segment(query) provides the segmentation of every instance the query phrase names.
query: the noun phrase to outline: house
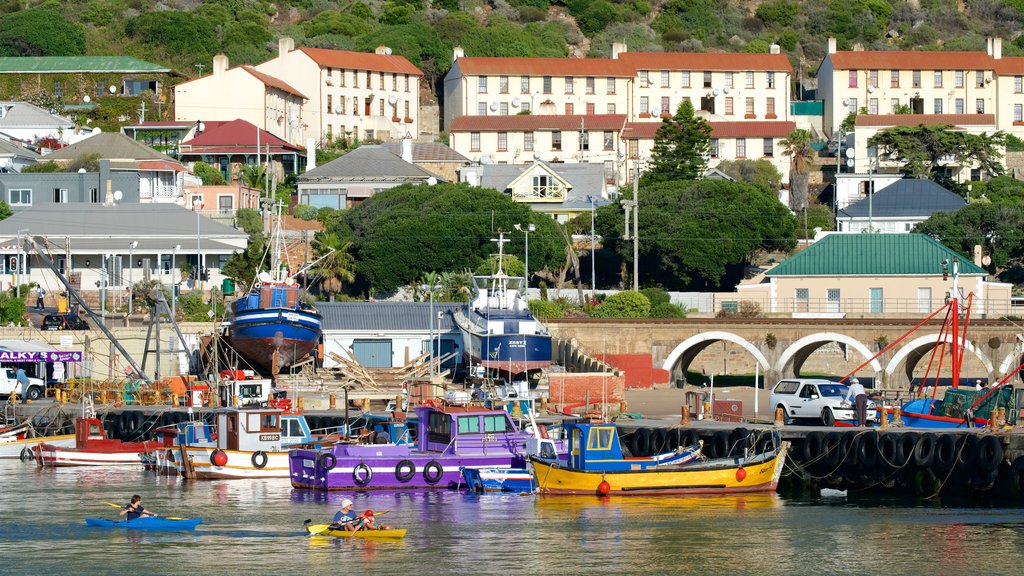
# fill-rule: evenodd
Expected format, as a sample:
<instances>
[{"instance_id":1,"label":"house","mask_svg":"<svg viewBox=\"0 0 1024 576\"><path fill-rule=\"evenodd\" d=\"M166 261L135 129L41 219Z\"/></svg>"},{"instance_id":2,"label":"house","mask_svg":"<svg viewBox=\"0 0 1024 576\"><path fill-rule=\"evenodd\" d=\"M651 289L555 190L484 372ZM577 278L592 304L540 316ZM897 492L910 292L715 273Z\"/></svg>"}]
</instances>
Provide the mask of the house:
<instances>
[{"instance_id":1,"label":"house","mask_svg":"<svg viewBox=\"0 0 1024 576\"><path fill-rule=\"evenodd\" d=\"M82 205L118 202L128 204L140 204L140 177L138 171L126 170L113 171L109 160L100 160L98 172L56 172L0 173L0 192L4 201L17 213L35 208L61 207L76 212Z\"/></svg>"},{"instance_id":2,"label":"house","mask_svg":"<svg viewBox=\"0 0 1024 576\"><path fill-rule=\"evenodd\" d=\"M179 143L194 136L200 122L192 121L146 121L122 126L119 132L160 152L176 157L178 153Z\"/></svg>"},{"instance_id":3,"label":"house","mask_svg":"<svg viewBox=\"0 0 1024 576\"><path fill-rule=\"evenodd\" d=\"M280 79L247 65L228 68L228 56L220 54L214 57L211 75L181 83L175 86L175 120L194 123L199 122L242 120L254 125L293 145L304 146L307 133L302 105L309 99L302 92ZM224 102L230 102L231 106L225 106Z\"/></svg>"},{"instance_id":4,"label":"house","mask_svg":"<svg viewBox=\"0 0 1024 576\"><path fill-rule=\"evenodd\" d=\"M879 189L872 194L840 210L837 215L838 231L857 233L869 231L888 233L909 233L915 225L927 220L931 215L940 212L954 212L966 206L965 199L930 180L920 179L900 179Z\"/></svg>"},{"instance_id":5,"label":"house","mask_svg":"<svg viewBox=\"0 0 1024 576\"><path fill-rule=\"evenodd\" d=\"M82 290L97 291L102 277L107 276L109 295L122 294L133 281L158 279L168 285L176 285L187 281L178 270L184 262L209 270L209 285L219 285L224 276L219 272L232 254L245 249L248 243L248 234L232 227L214 222L180 206L169 204L145 204L121 202L107 204L79 203L71 211L64 206L44 205L21 211L0 222L0 253L3 257L2 273L13 275L3 278L5 283L12 281L18 259L22 259L18 282L36 282L53 291L59 287L58 279L32 254L25 255L18 250L17 238L25 233L47 240L51 256L60 271Z\"/></svg>"},{"instance_id":6,"label":"house","mask_svg":"<svg viewBox=\"0 0 1024 576\"><path fill-rule=\"evenodd\" d=\"M65 166L78 159L93 156L110 161L110 171L129 171L137 174L139 181L139 202L174 203L183 204L184 188L187 184L198 184L197 180L182 163L143 144L121 133L98 133L45 156L42 161L52 161Z\"/></svg>"},{"instance_id":7,"label":"house","mask_svg":"<svg viewBox=\"0 0 1024 576\"><path fill-rule=\"evenodd\" d=\"M236 212L240 209L261 209L260 201L264 194L261 189L252 188L236 180L222 185L186 185L183 205L203 213L207 217L230 225L234 224Z\"/></svg>"},{"instance_id":8,"label":"house","mask_svg":"<svg viewBox=\"0 0 1024 576\"><path fill-rule=\"evenodd\" d=\"M16 99L35 92L48 92L64 104L87 103L94 99L116 96L138 96L151 91L160 102L168 102L173 82L182 76L166 67L128 56L103 55L93 56L0 57L0 99Z\"/></svg>"},{"instance_id":9,"label":"house","mask_svg":"<svg viewBox=\"0 0 1024 576\"><path fill-rule=\"evenodd\" d=\"M758 302L765 312L788 314L798 317L850 318L889 315L904 317L930 314L943 305L950 289L953 261L959 263L959 286L963 294L974 293L974 313L996 318L1009 312L1012 284L988 281L986 270L926 235L915 233L849 234L831 233L766 272L764 280L758 283L738 286L731 299L726 295L715 295L722 308L735 307L742 301Z\"/></svg>"},{"instance_id":10,"label":"house","mask_svg":"<svg viewBox=\"0 0 1024 576\"><path fill-rule=\"evenodd\" d=\"M0 138L0 173L21 172L23 168L36 164L40 157L37 153L21 145L14 141Z\"/></svg>"},{"instance_id":11,"label":"house","mask_svg":"<svg viewBox=\"0 0 1024 576\"><path fill-rule=\"evenodd\" d=\"M377 192L404 184L433 184L441 180L436 175L396 155L379 145L364 145L299 176L297 186L297 204L320 208L344 209L354 207Z\"/></svg>"},{"instance_id":12,"label":"house","mask_svg":"<svg viewBox=\"0 0 1024 576\"><path fill-rule=\"evenodd\" d=\"M459 180L458 171L471 163L469 159L445 144L434 142L414 142L409 139L404 139L400 142L387 142L380 144L384 149L438 176L440 180L454 182Z\"/></svg>"},{"instance_id":13,"label":"house","mask_svg":"<svg viewBox=\"0 0 1024 576\"><path fill-rule=\"evenodd\" d=\"M602 166L597 164L557 164L536 160L526 164L488 164L471 166L463 169L460 175L461 181L484 188L493 188L508 195L517 202L527 204L535 211L547 214L562 224L582 213L586 213L609 203L608 187Z\"/></svg>"},{"instance_id":14,"label":"house","mask_svg":"<svg viewBox=\"0 0 1024 576\"><path fill-rule=\"evenodd\" d=\"M17 101L0 101L0 137L47 150L56 149L67 143L68 138L75 129L74 123L68 119L29 103Z\"/></svg>"},{"instance_id":15,"label":"house","mask_svg":"<svg viewBox=\"0 0 1024 576\"><path fill-rule=\"evenodd\" d=\"M279 39L278 57L255 66L255 70L279 79L308 97L303 107L305 134L321 143L335 140L384 141L399 139L408 134L416 138L422 130L419 107L419 97L423 73L405 58L391 53L391 48L379 46L373 54L349 51L302 47L295 49L293 38L283 37Z\"/></svg>"},{"instance_id":16,"label":"house","mask_svg":"<svg viewBox=\"0 0 1024 576\"><path fill-rule=\"evenodd\" d=\"M181 142L179 146L179 158L186 163L201 161L218 168L227 181L238 179L243 166L270 163L272 176L281 182L288 175L302 172L305 167L306 154L304 149L293 145L245 120L236 119L226 122L216 121L202 122L199 129L191 139Z\"/></svg>"}]
</instances>

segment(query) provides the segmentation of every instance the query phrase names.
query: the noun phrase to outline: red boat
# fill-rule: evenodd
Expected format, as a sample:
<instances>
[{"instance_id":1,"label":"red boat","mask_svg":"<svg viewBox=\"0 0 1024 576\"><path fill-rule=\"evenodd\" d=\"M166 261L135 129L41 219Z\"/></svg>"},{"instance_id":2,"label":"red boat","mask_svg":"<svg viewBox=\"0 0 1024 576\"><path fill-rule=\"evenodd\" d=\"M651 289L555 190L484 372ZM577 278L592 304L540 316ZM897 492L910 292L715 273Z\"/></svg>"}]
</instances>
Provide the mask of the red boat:
<instances>
[{"instance_id":1,"label":"red boat","mask_svg":"<svg viewBox=\"0 0 1024 576\"><path fill-rule=\"evenodd\" d=\"M126 442L107 438L100 419L93 417L78 417L75 423L75 444L72 448L45 443L40 444L35 448L37 461L40 466L98 466L121 465L142 465L141 454L158 447L158 442Z\"/></svg>"}]
</instances>

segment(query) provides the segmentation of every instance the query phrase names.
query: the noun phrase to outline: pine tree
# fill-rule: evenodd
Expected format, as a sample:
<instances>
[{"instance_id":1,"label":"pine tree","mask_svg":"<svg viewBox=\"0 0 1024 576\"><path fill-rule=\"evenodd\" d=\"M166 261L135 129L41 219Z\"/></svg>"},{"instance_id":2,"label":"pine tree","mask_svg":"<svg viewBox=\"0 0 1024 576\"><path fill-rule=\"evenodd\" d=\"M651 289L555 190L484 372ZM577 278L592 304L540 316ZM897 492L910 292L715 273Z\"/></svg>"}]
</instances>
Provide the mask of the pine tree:
<instances>
[{"instance_id":1,"label":"pine tree","mask_svg":"<svg viewBox=\"0 0 1024 576\"><path fill-rule=\"evenodd\" d=\"M655 136L655 141L648 169L644 172L640 183L644 185L659 182L681 180L696 180L702 177L706 169L707 159L710 155L710 137L712 129L708 122L702 118L696 116L692 103L688 100L683 100L674 116L664 119Z\"/></svg>"}]
</instances>

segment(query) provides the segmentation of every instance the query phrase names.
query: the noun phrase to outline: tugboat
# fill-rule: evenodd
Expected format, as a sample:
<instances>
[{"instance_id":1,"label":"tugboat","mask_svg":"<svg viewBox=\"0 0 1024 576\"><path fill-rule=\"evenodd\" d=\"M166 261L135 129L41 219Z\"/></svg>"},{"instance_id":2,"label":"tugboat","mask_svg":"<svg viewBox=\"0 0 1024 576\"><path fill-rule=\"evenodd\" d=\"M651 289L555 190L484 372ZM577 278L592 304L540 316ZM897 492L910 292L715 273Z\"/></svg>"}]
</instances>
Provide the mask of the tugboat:
<instances>
[{"instance_id":1,"label":"tugboat","mask_svg":"<svg viewBox=\"0 0 1024 576\"><path fill-rule=\"evenodd\" d=\"M465 309L454 312L454 319L461 332L466 354L470 363L501 372L507 372L510 376L538 370L550 366L552 357L552 338L546 329L530 312L526 301L520 293L525 286L524 278L509 278L503 270L503 245L509 241L504 238L504 233L499 231L497 272L489 276L477 276L473 278L475 294Z\"/></svg>"}]
</instances>

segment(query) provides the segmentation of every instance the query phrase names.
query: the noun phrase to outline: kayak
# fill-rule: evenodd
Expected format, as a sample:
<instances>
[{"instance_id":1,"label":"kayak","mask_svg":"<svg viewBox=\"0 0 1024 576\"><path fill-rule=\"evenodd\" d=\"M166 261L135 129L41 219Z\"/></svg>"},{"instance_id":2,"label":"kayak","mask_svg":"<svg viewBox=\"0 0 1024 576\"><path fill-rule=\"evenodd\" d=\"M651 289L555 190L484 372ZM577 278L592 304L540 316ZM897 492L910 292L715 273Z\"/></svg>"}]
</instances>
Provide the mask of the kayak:
<instances>
[{"instance_id":1,"label":"kayak","mask_svg":"<svg viewBox=\"0 0 1024 576\"><path fill-rule=\"evenodd\" d=\"M306 525L306 528L310 535L349 538L380 539L403 539L406 534L406 529L372 530L349 531L345 530L331 530L327 524L320 524L316 525Z\"/></svg>"},{"instance_id":2,"label":"kayak","mask_svg":"<svg viewBox=\"0 0 1024 576\"><path fill-rule=\"evenodd\" d=\"M202 523L202 518L182 519L173 520L168 518L147 516L129 520L123 520L117 521L105 519L91 518L86 518L86 525L96 527L137 529L142 530L194 530L198 524Z\"/></svg>"}]
</instances>

